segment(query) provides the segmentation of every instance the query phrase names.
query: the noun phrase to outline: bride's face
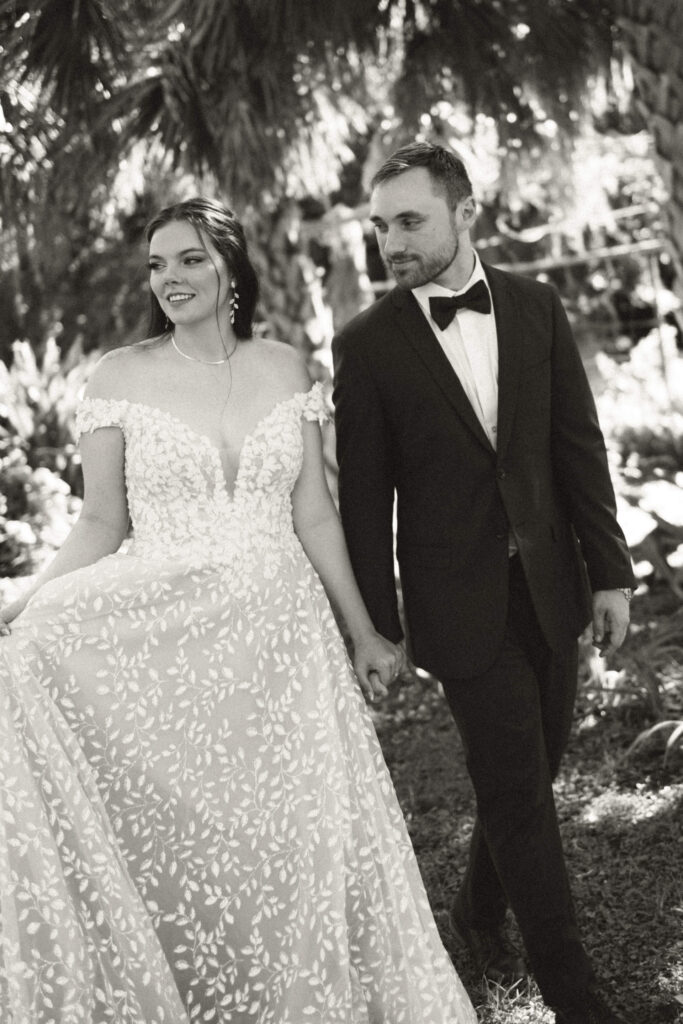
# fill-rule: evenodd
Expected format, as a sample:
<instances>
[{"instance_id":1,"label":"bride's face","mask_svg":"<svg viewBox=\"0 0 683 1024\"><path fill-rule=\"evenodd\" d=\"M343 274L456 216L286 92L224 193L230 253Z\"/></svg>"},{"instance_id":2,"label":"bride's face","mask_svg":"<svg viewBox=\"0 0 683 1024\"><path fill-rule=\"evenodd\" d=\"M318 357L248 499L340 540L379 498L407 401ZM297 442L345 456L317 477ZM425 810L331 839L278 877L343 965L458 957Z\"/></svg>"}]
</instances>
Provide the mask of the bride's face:
<instances>
[{"instance_id":1,"label":"bride's face","mask_svg":"<svg viewBox=\"0 0 683 1024\"><path fill-rule=\"evenodd\" d=\"M227 324L229 317L230 282L227 266L209 238L193 225L185 221L173 221L159 228L151 238L149 251L150 286L164 313L174 324L195 326L206 320L215 323L217 318L221 325Z\"/></svg>"}]
</instances>

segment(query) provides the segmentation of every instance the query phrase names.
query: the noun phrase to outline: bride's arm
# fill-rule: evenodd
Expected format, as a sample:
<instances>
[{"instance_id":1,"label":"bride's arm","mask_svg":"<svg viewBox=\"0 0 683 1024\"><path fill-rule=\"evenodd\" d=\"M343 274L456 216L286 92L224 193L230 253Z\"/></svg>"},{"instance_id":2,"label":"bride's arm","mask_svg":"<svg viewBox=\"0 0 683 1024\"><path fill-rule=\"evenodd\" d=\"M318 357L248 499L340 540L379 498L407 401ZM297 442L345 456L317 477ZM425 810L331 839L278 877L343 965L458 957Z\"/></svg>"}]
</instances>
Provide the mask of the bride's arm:
<instances>
[{"instance_id":1,"label":"bride's arm","mask_svg":"<svg viewBox=\"0 0 683 1024\"><path fill-rule=\"evenodd\" d=\"M368 614L353 573L342 528L325 476L320 427L316 423L304 422L302 426L304 438L304 456L302 469L292 494L294 527L304 549L321 580L331 602L344 619L354 647L354 666L363 690L370 699L386 694L386 686L402 667L403 652L377 633Z\"/></svg>"},{"instance_id":2,"label":"bride's arm","mask_svg":"<svg viewBox=\"0 0 683 1024\"><path fill-rule=\"evenodd\" d=\"M83 435L80 444L84 482L84 500L78 519L54 559L21 596L0 610L0 618L7 624L23 611L29 600L44 583L92 563L118 549L126 536L128 528L128 513L124 474L124 441L120 427L108 426Z\"/></svg>"}]
</instances>

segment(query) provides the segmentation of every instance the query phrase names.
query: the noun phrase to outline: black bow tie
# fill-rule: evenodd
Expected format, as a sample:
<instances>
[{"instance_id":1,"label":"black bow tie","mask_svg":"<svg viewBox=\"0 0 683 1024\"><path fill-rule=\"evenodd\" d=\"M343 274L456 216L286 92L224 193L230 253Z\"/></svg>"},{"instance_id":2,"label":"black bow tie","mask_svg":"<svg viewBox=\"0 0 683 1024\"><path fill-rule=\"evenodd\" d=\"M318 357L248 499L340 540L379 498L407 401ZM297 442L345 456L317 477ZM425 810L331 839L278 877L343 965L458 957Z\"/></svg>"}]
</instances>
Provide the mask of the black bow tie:
<instances>
[{"instance_id":1,"label":"black bow tie","mask_svg":"<svg viewBox=\"0 0 683 1024\"><path fill-rule=\"evenodd\" d=\"M429 302L431 316L441 330L445 329L452 321L458 309L467 308L480 313L488 314L491 310L491 302L488 289L484 281L480 279L465 293L450 297L430 297Z\"/></svg>"}]
</instances>

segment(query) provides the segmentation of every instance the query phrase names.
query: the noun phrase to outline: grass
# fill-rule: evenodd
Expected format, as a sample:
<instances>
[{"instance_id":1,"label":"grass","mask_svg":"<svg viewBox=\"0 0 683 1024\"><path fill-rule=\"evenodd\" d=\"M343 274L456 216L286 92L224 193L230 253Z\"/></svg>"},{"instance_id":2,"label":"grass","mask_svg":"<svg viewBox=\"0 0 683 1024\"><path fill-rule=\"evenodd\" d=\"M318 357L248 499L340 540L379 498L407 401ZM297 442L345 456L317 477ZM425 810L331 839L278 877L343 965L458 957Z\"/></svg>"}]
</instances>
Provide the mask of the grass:
<instances>
[{"instance_id":1,"label":"grass","mask_svg":"<svg viewBox=\"0 0 683 1024\"><path fill-rule=\"evenodd\" d=\"M636 1024L683 1024L683 745L663 756L664 740L654 739L631 750L634 739L654 722L645 686L638 692L636 671L647 643L652 643L651 623L672 606L668 594L634 599L633 612L635 627L619 668L611 670L623 684L623 699L596 689L590 671L580 693L573 732L555 789L564 846L583 935L609 1001ZM381 708L373 711L380 739L407 821L442 939L474 1001L482 1024L553 1024L553 1014L545 1008L534 985L510 992L484 985L449 928L448 911L464 868L474 813L474 802L457 731L436 681L421 678L393 689ZM665 681L673 700L681 698L681 675L673 687L670 671Z\"/></svg>"}]
</instances>

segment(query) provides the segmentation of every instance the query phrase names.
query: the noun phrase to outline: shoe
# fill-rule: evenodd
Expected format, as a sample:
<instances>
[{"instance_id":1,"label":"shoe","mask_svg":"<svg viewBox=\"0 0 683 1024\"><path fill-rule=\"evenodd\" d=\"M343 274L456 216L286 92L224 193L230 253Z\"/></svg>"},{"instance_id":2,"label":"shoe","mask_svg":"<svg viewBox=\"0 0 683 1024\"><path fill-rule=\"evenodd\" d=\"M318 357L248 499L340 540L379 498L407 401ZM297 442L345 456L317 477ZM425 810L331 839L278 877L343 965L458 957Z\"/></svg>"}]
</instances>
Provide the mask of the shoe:
<instances>
[{"instance_id":1,"label":"shoe","mask_svg":"<svg viewBox=\"0 0 683 1024\"><path fill-rule=\"evenodd\" d=\"M627 1024L626 1020L615 1013L597 992L589 992L583 1007L564 1011L556 1011L556 1024Z\"/></svg>"},{"instance_id":2,"label":"shoe","mask_svg":"<svg viewBox=\"0 0 683 1024\"><path fill-rule=\"evenodd\" d=\"M507 988L518 985L527 979L529 975L523 958L519 950L512 944L504 933L502 925L478 928L470 925L466 921L457 901L453 906L450 916L451 925L455 934L468 949L474 961L476 970L491 982Z\"/></svg>"}]
</instances>

